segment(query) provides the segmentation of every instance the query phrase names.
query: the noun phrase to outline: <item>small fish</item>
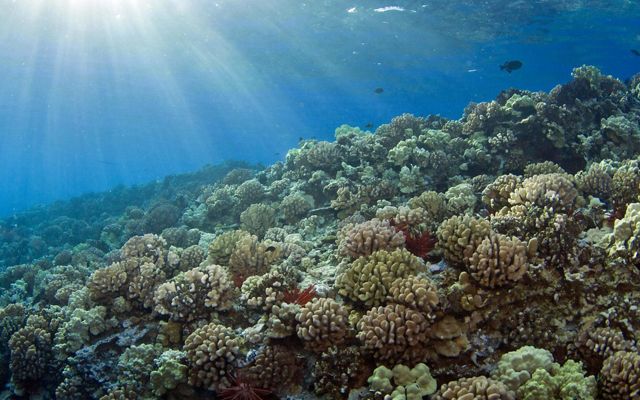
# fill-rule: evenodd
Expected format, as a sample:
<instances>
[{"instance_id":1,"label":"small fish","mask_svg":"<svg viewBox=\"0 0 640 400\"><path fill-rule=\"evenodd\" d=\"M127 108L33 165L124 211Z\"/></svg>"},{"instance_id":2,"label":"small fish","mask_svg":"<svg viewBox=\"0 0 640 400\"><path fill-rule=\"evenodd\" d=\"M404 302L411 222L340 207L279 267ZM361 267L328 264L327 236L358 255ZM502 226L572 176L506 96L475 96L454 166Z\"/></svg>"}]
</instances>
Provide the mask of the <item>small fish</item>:
<instances>
[{"instance_id":1,"label":"small fish","mask_svg":"<svg viewBox=\"0 0 640 400\"><path fill-rule=\"evenodd\" d=\"M374 9L373 11L376 12L381 13L391 11L405 11L405 9L401 7L397 6L385 6L387 7L382 7Z\"/></svg>"},{"instance_id":2,"label":"small fish","mask_svg":"<svg viewBox=\"0 0 640 400\"><path fill-rule=\"evenodd\" d=\"M379 88L374 89L374 93L379 94L383 93L384 91L385 90L381 87L377 87Z\"/></svg>"},{"instance_id":3,"label":"small fish","mask_svg":"<svg viewBox=\"0 0 640 400\"><path fill-rule=\"evenodd\" d=\"M272 245L272 246L267 247L265 250L271 252L275 251L276 249L276 247Z\"/></svg>"},{"instance_id":4,"label":"small fish","mask_svg":"<svg viewBox=\"0 0 640 400\"><path fill-rule=\"evenodd\" d=\"M630 52L636 56L640 56L640 51L639 51L636 49L632 49L629 51L632 51Z\"/></svg>"},{"instance_id":5,"label":"small fish","mask_svg":"<svg viewBox=\"0 0 640 400\"><path fill-rule=\"evenodd\" d=\"M373 127L373 124L369 122L369 124L368 122L365 126L366 129L369 129Z\"/></svg>"},{"instance_id":6,"label":"small fish","mask_svg":"<svg viewBox=\"0 0 640 400\"><path fill-rule=\"evenodd\" d=\"M523 64L521 61L516 60L512 60L506 62L500 66L500 69L510 73L513 71L521 68Z\"/></svg>"}]
</instances>

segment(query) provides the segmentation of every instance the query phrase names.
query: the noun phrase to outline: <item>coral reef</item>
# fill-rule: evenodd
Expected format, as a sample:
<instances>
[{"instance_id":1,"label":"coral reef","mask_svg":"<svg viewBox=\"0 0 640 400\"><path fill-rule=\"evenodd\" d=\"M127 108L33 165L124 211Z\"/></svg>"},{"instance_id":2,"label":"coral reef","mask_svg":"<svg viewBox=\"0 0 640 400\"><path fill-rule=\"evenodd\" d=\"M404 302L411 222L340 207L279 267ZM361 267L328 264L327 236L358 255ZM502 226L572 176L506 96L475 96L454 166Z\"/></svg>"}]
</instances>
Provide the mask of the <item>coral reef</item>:
<instances>
[{"instance_id":1,"label":"coral reef","mask_svg":"<svg viewBox=\"0 0 640 400\"><path fill-rule=\"evenodd\" d=\"M508 89L491 101L467 106L460 120L402 114L372 133L344 125L335 130L335 141L302 140L298 148L289 151L285 161L258 169L242 164L227 164L141 187L88 196L0 221L0 378L6 397L75 399L192 398L424 399L635 399L639 398L640 282L640 101L637 76L628 85L591 67L576 67L571 80L547 93Z\"/></svg>"}]
</instances>

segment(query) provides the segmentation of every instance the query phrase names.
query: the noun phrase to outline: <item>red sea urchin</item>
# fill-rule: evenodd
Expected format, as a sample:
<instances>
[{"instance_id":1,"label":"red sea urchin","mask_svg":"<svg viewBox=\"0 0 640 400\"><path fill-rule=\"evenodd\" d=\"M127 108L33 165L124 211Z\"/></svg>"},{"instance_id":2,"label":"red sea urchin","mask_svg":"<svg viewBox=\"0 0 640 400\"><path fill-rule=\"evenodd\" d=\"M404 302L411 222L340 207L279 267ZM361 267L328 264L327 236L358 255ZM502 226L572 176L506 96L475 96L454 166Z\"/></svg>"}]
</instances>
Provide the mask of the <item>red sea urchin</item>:
<instances>
[{"instance_id":1,"label":"red sea urchin","mask_svg":"<svg viewBox=\"0 0 640 400\"><path fill-rule=\"evenodd\" d=\"M265 400L274 398L272 390L263 388L256 388L252 386L239 377L232 377L230 379L232 386L220 391L217 397L222 400Z\"/></svg>"},{"instance_id":2,"label":"red sea urchin","mask_svg":"<svg viewBox=\"0 0 640 400\"><path fill-rule=\"evenodd\" d=\"M297 287L284 293L284 301L287 303L294 303L303 306L313 299L317 293L314 285L310 285L305 289L301 291Z\"/></svg>"},{"instance_id":3,"label":"red sea urchin","mask_svg":"<svg viewBox=\"0 0 640 400\"><path fill-rule=\"evenodd\" d=\"M422 230L417 232L406 224L398 225L391 219L391 223L397 231L402 232L405 238L405 248L414 255L424 259L434 248L437 241L435 237L427 230Z\"/></svg>"}]
</instances>

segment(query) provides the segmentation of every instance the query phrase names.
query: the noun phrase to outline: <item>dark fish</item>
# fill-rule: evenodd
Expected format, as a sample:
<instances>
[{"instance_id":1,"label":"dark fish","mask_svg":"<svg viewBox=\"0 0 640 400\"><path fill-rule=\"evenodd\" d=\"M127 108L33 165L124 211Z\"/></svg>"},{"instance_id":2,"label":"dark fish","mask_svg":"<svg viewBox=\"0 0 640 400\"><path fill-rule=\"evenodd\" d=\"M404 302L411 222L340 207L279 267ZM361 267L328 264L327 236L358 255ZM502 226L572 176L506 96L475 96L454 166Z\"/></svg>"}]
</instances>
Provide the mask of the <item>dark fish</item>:
<instances>
[{"instance_id":1,"label":"dark fish","mask_svg":"<svg viewBox=\"0 0 640 400\"><path fill-rule=\"evenodd\" d=\"M500 66L500 69L510 73L514 70L520 69L521 68L523 64L521 61L516 60L512 60L504 63Z\"/></svg>"},{"instance_id":2,"label":"dark fish","mask_svg":"<svg viewBox=\"0 0 640 400\"><path fill-rule=\"evenodd\" d=\"M384 91L385 90L381 87L377 87L379 88L374 89L374 93L379 94L383 93Z\"/></svg>"},{"instance_id":3,"label":"dark fish","mask_svg":"<svg viewBox=\"0 0 640 400\"><path fill-rule=\"evenodd\" d=\"M640 51L639 51L635 49L631 49L631 51L630 49L631 53L637 56L640 56Z\"/></svg>"},{"instance_id":4,"label":"dark fish","mask_svg":"<svg viewBox=\"0 0 640 400\"><path fill-rule=\"evenodd\" d=\"M272 252L276 250L276 247L274 246L270 246L266 248L266 251Z\"/></svg>"},{"instance_id":5,"label":"dark fish","mask_svg":"<svg viewBox=\"0 0 640 400\"><path fill-rule=\"evenodd\" d=\"M366 129L369 129L373 127L373 124L371 123L367 123L365 126Z\"/></svg>"}]
</instances>

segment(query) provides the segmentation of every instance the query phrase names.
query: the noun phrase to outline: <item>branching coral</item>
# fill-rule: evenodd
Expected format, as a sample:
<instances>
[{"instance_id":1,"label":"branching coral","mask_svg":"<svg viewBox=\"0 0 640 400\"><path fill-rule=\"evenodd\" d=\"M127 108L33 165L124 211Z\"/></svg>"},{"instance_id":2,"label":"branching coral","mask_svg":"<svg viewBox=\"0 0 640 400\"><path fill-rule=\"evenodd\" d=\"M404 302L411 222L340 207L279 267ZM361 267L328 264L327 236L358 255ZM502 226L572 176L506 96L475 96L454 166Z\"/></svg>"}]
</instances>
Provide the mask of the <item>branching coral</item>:
<instances>
[{"instance_id":1,"label":"branching coral","mask_svg":"<svg viewBox=\"0 0 640 400\"><path fill-rule=\"evenodd\" d=\"M41 379L48 373L49 363L51 360L51 352L52 340L51 335L45 328L43 323L29 324L14 333L9 341L9 347L11 356L10 361L10 366L13 382L16 387L16 392L25 394L31 391L37 391L40 386Z\"/></svg>"},{"instance_id":2,"label":"branching coral","mask_svg":"<svg viewBox=\"0 0 640 400\"><path fill-rule=\"evenodd\" d=\"M600 375L600 394L604 400L623 400L640 398L640 354L633 352L618 351L606 359L603 365Z\"/></svg>"},{"instance_id":3,"label":"branching coral","mask_svg":"<svg viewBox=\"0 0 640 400\"><path fill-rule=\"evenodd\" d=\"M551 174L535 175L526 179L522 182L521 186L512 191L509 200L510 205L517 205L521 204L526 206L537 205L542 207L551 206L559 210L570 210L574 207L574 203L578 194L570 175L559 173L553 173Z\"/></svg>"},{"instance_id":4,"label":"branching coral","mask_svg":"<svg viewBox=\"0 0 640 400\"><path fill-rule=\"evenodd\" d=\"M350 224L343 227L339 233L338 249L341 254L349 256L354 259L363 256L367 256L378 250L385 250L389 251L403 247L405 242L403 234L392 227L389 221L376 218L359 224Z\"/></svg>"},{"instance_id":5,"label":"branching coral","mask_svg":"<svg viewBox=\"0 0 640 400\"><path fill-rule=\"evenodd\" d=\"M426 350L424 345L427 339L427 334L431 325L427 318L418 311L397 304L374 308L367 312L357 324L358 331L357 337L363 344L364 348L372 353L377 360L384 362L405 362L409 363L422 361L426 356Z\"/></svg>"},{"instance_id":6,"label":"branching coral","mask_svg":"<svg viewBox=\"0 0 640 400\"><path fill-rule=\"evenodd\" d=\"M508 285L518 281L527 273L527 245L517 238L498 234L491 234L482 241L476 248L471 256L468 260L468 269L472 278L482 285L491 288Z\"/></svg>"},{"instance_id":7,"label":"branching coral","mask_svg":"<svg viewBox=\"0 0 640 400\"><path fill-rule=\"evenodd\" d=\"M156 287L166 279L168 274L173 274L179 264L179 258L165 249L165 241L157 235L133 236L121 249L122 260L113 263L108 267L95 271L90 278L88 285L91 296L94 300L109 303L117 296L123 296L137 306L147 309L153 307L153 293Z\"/></svg>"},{"instance_id":8,"label":"branching coral","mask_svg":"<svg viewBox=\"0 0 640 400\"><path fill-rule=\"evenodd\" d=\"M267 345L260 349L257 355L251 364L241 370L240 376L254 387L274 390L283 393L301 380L302 376L299 369L302 367L301 358L289 348L282 345Z\"/></svg>"},{"instance_id":9,"label":"branching coral","mask_svg":"<svg viewBox=\"0 0 640 400\"><path fill-rule=\"evenodd\" d=\"M414 274L423 267L421 260L404 249L397 249L391 252L379 250L366 257L362 257L353 262L336 280L336 286L340 294L368 306L376 306L381 304L389 293L393 282L397 279L406 277Z\"/></svg>"},{"instance_id":10,"label":"branching coral","mask_svg":"<svg viewBox=\"0 0 640 400\"><path fill-rule=\"evenodd\" d=\"M572 360L567 360L564 365L554 364L550 371L543 369L538 369L534 371L530 379L517 390L518 399L527 400L572 400L576 399L591 400L595 400L597 390L595 376L586 376L581 364Z\"/></svg>"},{"instance_id":11,"label":"branching coral","mask_svg":"<svg viewBox=\"0 0 640 400\"><path fill-rule=\"evenodd\" d=\"M454 216L444 221L437 230L438 244L443 251L445 259L450 262L456 264L461 264L467 261L472 255L476 248L491 232L491 223L484 219L465 215L461 217Z\"/></svg>"},{"instance_id":12,"label":"branching coral","mask_svg":"<svg viewBox=\"0 0 640 400\"><path fill-rule=\"evenodd\" d=\"M241 228L257 236L260 238L263 237L267 230L275 225L275 210L270 206L263 204L253 204L240 214Z\"/></svg>"},{"instance_id":13,"label":"branching coral","mask_svg":"<svg viewBox=\"0 0 640 400\"><path fill-rule=\"evenodd\" d=\"M228 265L230 258L236 247L236 243L245 238L251 236L248 232L241 230L232 230L224 233L216 237L208 246L208 256L207 261L212 264L224 265Z\"/></svg>"},{"instance_id":14,"label":"branching coral","mask_svg":"<svg viewBox=\"0 0 640 400\"><path fill-rule=\"evenodd\" d=\"M294 193L285 197L280 204L280 209L282 212L283 217L286 223L292 224L298 221L307 215L308 211L312 209L315 203L312 197L303 193Z\"/></svg>"},{"instance_id":15,"label":"branching coral","mask_svg":"<svg viewBox=\"0 0 640 400\"><path fill-rule=\"evenodd\" d=\"M330 398L342 398L352 388L361 386L362 373L366 368L365 360L359 347L354 346L340 347L333 347L322 353L317 360L314 366L312 373L315 380L314 385L316 394L330 396Z\"/></svg>"},{"instance_id":16,"label":"branching coral","mask_svg":"<svg viewBox=\"0 0 640 400\"><path fill-rule=\"evenodd\" d=\"M503 175L496 178L495 181L486 186L482 193L482 200L489 210L494 212L501 209L501 208L509 205L509 201L510 194L522 183L522 178L519 176L511 174Z\"/></svg>"},{"instance_id":17,"label":"branching coral","mask_svg":"<svg viewBox=\"0 0 640 400\"><path fill-rule=\"evenodd\" d=\"M436 286L428 278L413 276L409 276L405 278L398 278L391 283L389 293L386 300L390 303L401 304L419 311L431 318L435 318L435 311L438 307L440 302Z\"/></svg>"},{"instance_id":18,"label":"branching coral","mask_svg":"<svg viewBox=\"0 0 640 400\"><path fill-rule=\"evenodd\" d=\"M515 400L515 396L513 392L508 390L506 386L500 382L481 376L477 377L465 378L443 384L433 398L435 400Z\"/></svg>"},{"instance_id":19,"label":"branching coral","mask_svg":"<svg viewBox=\"0 0 640 400\"><path fill-rule=\"evenodd\" d=\"M576 344L576 352L593 372L599 372L605 359L611 356L618 351L633 351L635 347L631 340L626 339L621 331L610 327L597 327L587 324L580 330Z\"/></svg>"},{"instance_id":20,"label":"branching coral","mask_svg":"<svg viewBox=\"0 0 640 400\"><path fill-rule=\"evenodd\" d=\"M599 163L597 164L592 164L587 171L579 171L576 175L576 181L578 189L582 191L585 194L594 196L599 198L602 200L606 200L610 198L612 194L612 188L613 180L607 167Z\"/></svg>"},{"instance_id":21,"label":"branching coral","mask_svg":"<svg viewBox=\"0 0 640 400\"><path fill-rule=\"evenodd\" d=\"M242 295L241 300L245 302L247 306L254 308L262 308L268 311L272 306L277 305L285 301L286 296L289 291L296 287L295 276L285 269L281 268L274 268L273 270L263 275L258 275L249 277L243 282L241 287Z\"/></svg>"},{"instance_id":22,"label":"branching coral","mask_svg":"<svg viewBox=\"0 0 640 400\"><path fill-rule=\"evenodd\" d=\"M189 383L195 386L214 390L226 388L231 385L230 377L234 372L237 360L240 354L241 339L229 328L214 322L197 329L185 339L184 349L189 364L188 379Z\"/></svg>"},{"instance_id":23,"label":"branching coral","mask_svg":"<svg viewBox=\"0 0 640 400\"><path fill-rule=\"evenodd\" d=\"M223 267L216 265L207 265L181 273L172 279L158 286L154 293L155 310L161 314L169 315L172 320L179 321L191 321L201 318L205 318L213 312L223 311L229 309L236 294L236 289L227 271Z\"/></svg>"},{"instance_id":24,"label":"branching coral","mask_svg":"<svg viewBox=\"0 0 640 400\"><path fill-rule=\"evenodd\" d=\"M296 316L298 322L297 331L298 336L303 340L306 347L316 352L321 352L325 351L330 347L342 344L345 340L349 332L348 319L349 312L347 308L334 300L325 298L317 298L312 301L300 309Z\"/></svg>"}]
</instances>

